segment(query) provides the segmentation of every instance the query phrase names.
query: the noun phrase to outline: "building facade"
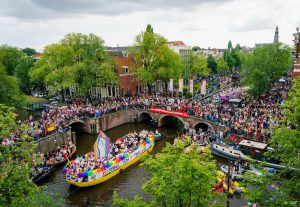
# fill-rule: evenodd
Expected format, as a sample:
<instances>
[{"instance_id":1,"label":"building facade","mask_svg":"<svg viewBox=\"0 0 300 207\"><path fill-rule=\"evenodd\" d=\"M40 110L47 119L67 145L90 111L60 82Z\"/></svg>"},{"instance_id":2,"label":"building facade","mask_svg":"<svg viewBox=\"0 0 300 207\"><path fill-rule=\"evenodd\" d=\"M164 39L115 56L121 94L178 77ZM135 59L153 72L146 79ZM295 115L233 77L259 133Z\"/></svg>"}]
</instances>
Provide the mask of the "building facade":
<instances>
[{"instance_id":1,"label":"building facade","mask_svg":"<svg viewBox=\"0 0 300 207\"><path fill-rule=\"evenodd\" d=\"M296 76L300 76L300 36L299 27L296 28L296 33L293 34L294 38L293 43L294 41L294 49L293 53L294 57L293 68L293 75Z\"/></svg>"}]
</instances>

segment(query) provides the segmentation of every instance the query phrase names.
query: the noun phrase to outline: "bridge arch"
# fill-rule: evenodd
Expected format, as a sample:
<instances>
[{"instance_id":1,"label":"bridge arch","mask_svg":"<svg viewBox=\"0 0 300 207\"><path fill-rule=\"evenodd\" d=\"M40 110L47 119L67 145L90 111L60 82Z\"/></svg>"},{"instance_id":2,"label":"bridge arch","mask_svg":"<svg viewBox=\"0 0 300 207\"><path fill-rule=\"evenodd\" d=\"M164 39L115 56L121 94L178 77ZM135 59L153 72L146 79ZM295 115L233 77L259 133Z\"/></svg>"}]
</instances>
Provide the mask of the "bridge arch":
<instances>
[{"instance_id":1,"label":"bridge arch","mask_svg":"<svg viewBox=\"0 0 300 207\"><path fill-rule=\"evenodd\" d=\"M153 118L149 112L143 112L139 114L137 120L137 122L146 122L144 121L148 122L152 120Z\"/></svg>"},{"instance_id":2,"label":"bridge arch","mask_svg":"<svg viewBox=\"0 0 300 207\"><path fill-rule=\"evenodd\" d=\"M208 131L211 131L215 133L215 129L214 128L210 123L203 121L198 121L200 122L196 122L193 126L194 129L198 131L200 127L204 132Z\"/></svg>"},{"instance_id":3,"label":"bridge arch","mask_svg":"<svg viewBox=\"0 0 300 207\"><path fill-rule=\"evenodd\" d=\"M165 125L175 126L179 128L183 128L184 126L184 120L180 117L169 115L162 115L158 120L158 127L167 126Z\"/></svg>"},{"instance_id":4,"label":"bridge arch","mask_svg":"<svg viewBox=\"0 0 300 207\"><path fill-rule=\"evenodd\" d=\"M69 123L69 127L70 126L72 131L86 131L86 123L82 120L73 120Z\"/></svg>"}]
</instances>

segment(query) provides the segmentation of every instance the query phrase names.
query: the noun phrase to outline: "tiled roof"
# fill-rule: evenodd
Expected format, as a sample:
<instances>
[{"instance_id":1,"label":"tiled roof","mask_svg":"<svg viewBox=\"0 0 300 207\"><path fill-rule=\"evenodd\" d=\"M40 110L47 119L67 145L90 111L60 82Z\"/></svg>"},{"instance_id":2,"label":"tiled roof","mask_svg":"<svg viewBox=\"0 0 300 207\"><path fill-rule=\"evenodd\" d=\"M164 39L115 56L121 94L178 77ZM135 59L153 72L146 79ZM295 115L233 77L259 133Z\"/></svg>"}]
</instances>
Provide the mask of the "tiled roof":
<instances>
[{"instance_id":1,"label":"tiled roof","mask_svg":"<svg viewBox=\"0 0 300 207\"><path fill-rule=\"evenodd\" d=\"M175 46L186 46L184 42L182 41L170 41L172 42L168 42L168 44Z\"/></svg>"},{"instance_id":2,"label":"tiled roof","mask_svg":"<svg viewBox=\"0 0 300 207\"><path fill-rule=\"evenodd\" d=\"M37 60L41 58L42 53L35 53L37 54L33 54L32 57L32 58Z\"/></svg>"},{"instance_id":3,"label":"tiled roof","mask_svg":"<svg viewBox=\"0 0 300 207\"><path fill-rule=\"evenodd\" d=\"M123 70L122 66L127 66L130 74L131 73L132 73L136 66L136 63L133 57L131 56L127 57L114 57L113 59L115 63L116 68L118 72L118 74L124 74L124 68Z\"/></svg>"}]
</instances>

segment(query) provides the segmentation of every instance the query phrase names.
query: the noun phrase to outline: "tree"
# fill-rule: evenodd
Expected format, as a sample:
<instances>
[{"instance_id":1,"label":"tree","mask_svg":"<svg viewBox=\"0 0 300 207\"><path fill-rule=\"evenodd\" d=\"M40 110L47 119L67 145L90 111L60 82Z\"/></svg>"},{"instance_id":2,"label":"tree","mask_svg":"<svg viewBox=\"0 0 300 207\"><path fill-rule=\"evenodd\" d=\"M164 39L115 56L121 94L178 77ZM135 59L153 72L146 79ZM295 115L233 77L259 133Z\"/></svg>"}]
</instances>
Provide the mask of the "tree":
<instances>
[{"instance_id":1,"label":"tree","mask_svg":"<svg viewBox=\"0 0 300 207\"><path fill-rule=\"evenodd\" d=\"M21 58L18 65L17 66L15 70L15 75L18 79L20 83L20 88L22 92L27 93L27 94L31 92L31 86L30 82L29 71L33 66L33 61L32 57L26 56L25 56Z\"/></svg>"},{"instance_id":2,"label":"tree","mask_svg":"<svg viewBox=\"0 0 300 207\"><path fill-rule=\"evenodd\" d=\"M232 53L230 53L227 51L225 51L223 55L223 57L229 69L232 70L233 66L235 65L235 61L231 54Z\"/></svg>"},{"instance_id":3,"label":"tree","mask_svg":"<svg viewBox=\"0 0 300 207\"><path fill-rule=\"evenodd\" d=\"M168 207L175 206L183 207L192 206L198 207L217 206L216 196L221 196L212 192L212 187L215 183L216 173L216 165L212 158L209 149L206 149L203 154L199 155L199 147L194 145L188 153L184 147L184 143L179 143L175 146L168 143L161 153L156 154L155 158L149 157L144 161L143 166L152 173L152 178L143 185L143 190L147 193L151 195L152 199L150 202L143 201L140 197L136 197L133 201L118 198L115 194L114 205L127 206L153 206L157 207L164 206Z\"/></svg>"},{"instance_id":4,"label":"tree","mask_svg":"<svg viewBox=\"0 0 300 207\"><path fill-rule=\"evenodd\" d=\"M213 56L211 55L209 55L207 59L207 67L210 68L213 73L217 73L217 63Z\"/></svg>"},{"instance_id":5,"label":"tree","mask_svg":"<svg viewBox=\"0 0 300 207\"><path fill-rule=\"evenodd\" d=\"M289 94L289 98L283 106L285 115L283 120L278 120L280 125L272 128L272 137L270 141L270 145L274 150L267 156L274 159L280 159L282 163L280 164L286 167L277 174L271 176L266 171L262 170L263 176L255 177L257 178L249 177L248 181L252 187L250 191L246 195L247 199L251 201L257 200L262 206L299 206L300 200L300 186L299 182L300 178L300 158L299 160L300 152L300 143L299 139L300 133L300 80L298 77L294 82L294 84Z\"/></svg>"},{"instance_id":6,"label":"tree","mask_svg":"<svg viewBox=\"0 0 300 207\"><path fill-rule=\"evenodd\" d=\"M27 54L27 56L31 56L37 53L35 49L27 47L21 50L23 53Z\"/></svg>"},{"instance_id":7,"label":"tree","mask_svg":"<svg viewBox=\"0 0 300 207\"><path fill-rule=\"evenodd\" d=\"M200 75L204 77L207 77L209 75L210 71L210 70L207 66L208 64L206 58L205 58L202 56L196 55L192 53L191 53L190 57L191 67L191 75L194 76Z\"/></svg>"},{"instance_id":8,"label":"tree","mask_svg":"<svg viewBox=\"0 0 300 207\"><path fill-rule=\"evenodd\" d=\"M116 80L112 61L104 49L104 41L99 37L93 34L86 35L79 33L69 33L59 43L53 44L46 47L41 59L34 64L34 68L30 72L30 76L32 81L39 86L44 82L48 85L48 89L52 90L55 93L60 92L64 101L63 93L64 94L66 89L77 85L83 94L88 94L90 88L94 86L101 86L108 82L112 82Z\"/></svg>"},{"instance_id":9,"label":"tree","mask_svg":"<svg viewBox=\"0 0 300 207\"><path fill-rule=\"evenodd\" d=\"M260 96L269 91L273 83L274 83L281 77L286 74L288 69L290 69L292 61L291 50L288 46L286 46L279 44L269 44L259 48L255 49L253 53L246 54L245 58L245 62L243 64L241 73L242 79L242 84L249 87L249 93L255 96Z\"/></svg>"},{"instance_id":10,"label":"tree","mask_svg":"<svg viewBox=\"0 0 300 207\"><path fill-rule=\"evenodd\" d=\"M10 134L16 134L16 141L8 145L0 145L0 195L0 206L10 206L14 207L25 206L32 206L36 207L49 206L54 206L54 201L50 195L30 181L30 175L32 168L32 156L34 152L35 146L33 139L27 135L26 130L28 130L27 126L23 124L17 124L14 109L0 104L0 143L6 138L10 138ZM60 205L58 202L56 206Z\"/></svg>"},{"instance_id":11,"label":"tree","mask_svg":"<svg viewBox=\"0 0 300 207\"><path fill-rule=\"evenodd\" d=\"M228 66L223 57L222 57L218 59L217 62L217 73L219 74L223 71L224 71L228 70Z\"/></svg>"},{"instance_id":12,"label":"tree","mask_svg":"<svg viewBox=\"0 0 300 207\"><path fill-rule=\"evenodd\" d=\"M242 61L240 55L240 51L237 49L235 48L231 50L231 56L234 60L234 67L238 68L242 65Z\"/></svg>"},{"instance_id":13,"label":"tree","mask_svg":"<svg viewBox=\"0 0 300 207\"><path fill-rule=\"evenodd\" d=\"M24 57L25 55L24 53L17 48L8 46L7 45L3 45L1 46L0 47L0 61L4 67L6 71L7 74L11 76L15 75L15 69L19 63L20 59Z\"/></svg>"},{"instance_id":14,"label":"tree","mask_svg":"<svg viewBox=\"0 0 300 207\"><path fill-rule=\"evenodd\" d=\"M179 78L181 77L182 71L182 66L180 56L172 50L171 51L167 45L163 45L158 52L157 56L157 60L154 64L154 65L158 70L158 75L159 79L163 81L165 86L165 90L167 93L167 86L170 79L172 79L176 82L178 82Z\"/></svg>"},{"instance_id":15,"label":"tree","mask_svg":"<svg viewBox=\"0 0 300 207\"><path fill-rule=\"evenodd\" d=\"M230 39L228 42L227 50L228 48L229 52L232 48L232 46L233 48L232 43Z\"/></svg>"},{"instance_id":16,"label":"tree","mask_svg":"<svg viewBox=\"0 0 300 207\"><path fill-rule=\"evenodd\" d=\"M0 62L0 104L5 104L9 106L21 107L23 104L24 98L19 89L19 83L17 79L15 77L7 75L7 74L3 65Z\"/></svg>"},{"instance_id":17,"label":"tree","mask_svg":"<svg viewBox=\"0 0 300 207\"><path fill-rule=\"evenodd\" d=\"M137 71L136 75L139 81L148 85L148 92L151 93L151 84L157 80L161 79L165 79L165 74L160 71L168 71L170 75L177 74L181 67L181 64L178 60L178 55L174 53L167 46L167 40L162 36L158 34L153 32L153 29L151 25L147 25L147 28L145 32L142 32L136 36L134 45L129 49L131 55L135 58L137 65ZM174 79L176 79L178 75L175 75ZM172 56L174 58L168 58Z\"/></svg>"}]
</instances>

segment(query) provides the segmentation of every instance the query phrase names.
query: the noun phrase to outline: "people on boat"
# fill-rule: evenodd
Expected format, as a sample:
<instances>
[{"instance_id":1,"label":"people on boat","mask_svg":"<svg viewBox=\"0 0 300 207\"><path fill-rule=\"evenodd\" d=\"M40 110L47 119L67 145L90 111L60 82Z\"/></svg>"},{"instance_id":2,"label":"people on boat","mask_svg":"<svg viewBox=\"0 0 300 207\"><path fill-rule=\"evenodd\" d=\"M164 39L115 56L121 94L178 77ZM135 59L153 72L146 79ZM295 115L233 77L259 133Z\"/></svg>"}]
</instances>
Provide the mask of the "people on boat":
<instances>
[{"instance_id":1,"label":"people on boat","mask_svg":"<svg viewBox=\"0 0 300 207\"><path fill-rule=\"evenodd\" d=\"M136 151L140 145L142 145L147 142L145 141L154 135L154 133L147 130L143 130L139 133L135 132L129 132L127 135L117 139L115 143L111 145L110 152L107 157L101 158L99 157L96 159L94 152L90 152L84 156L78 157L71 162L67 163L65 171L69 175L73 175L73 178L78 182L86 181L81 176L77 176L79 173L96 170L114 160L119 159L126 154L130 154Z\"/></svg>"}]
</instances>

